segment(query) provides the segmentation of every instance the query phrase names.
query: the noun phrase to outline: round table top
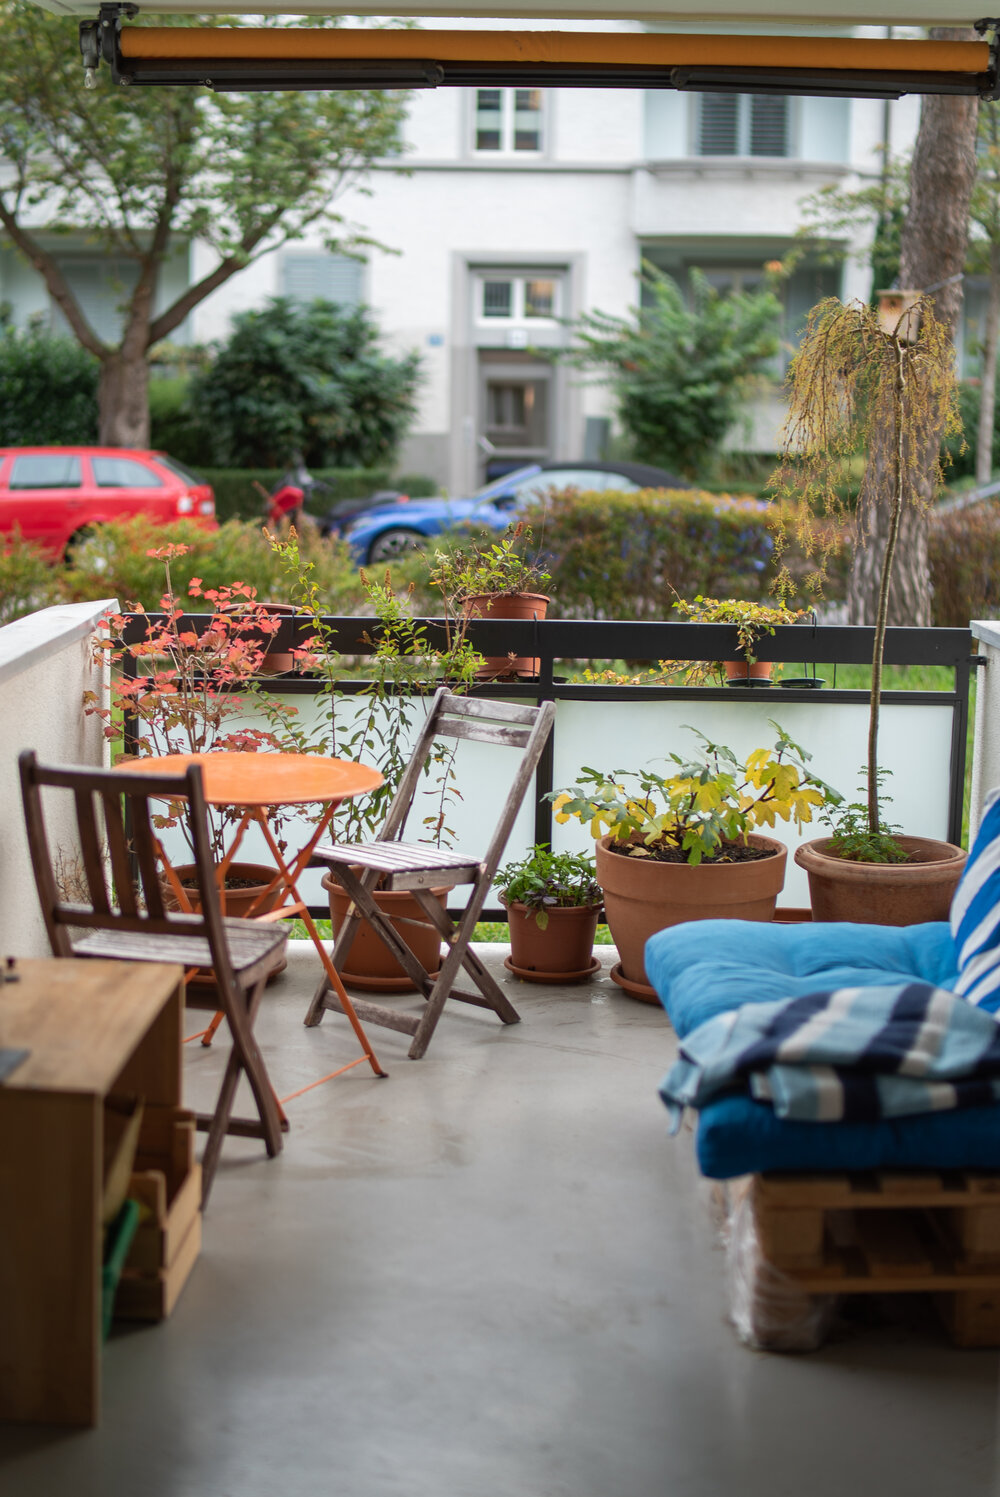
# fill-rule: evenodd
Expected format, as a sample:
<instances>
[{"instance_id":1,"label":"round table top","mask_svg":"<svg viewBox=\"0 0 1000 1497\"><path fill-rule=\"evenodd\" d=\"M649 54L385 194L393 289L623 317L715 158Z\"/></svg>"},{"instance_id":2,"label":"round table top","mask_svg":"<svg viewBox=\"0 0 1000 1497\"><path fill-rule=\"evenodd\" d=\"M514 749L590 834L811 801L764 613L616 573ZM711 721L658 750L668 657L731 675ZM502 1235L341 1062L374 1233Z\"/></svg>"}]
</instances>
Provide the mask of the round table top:
<instances>
[{"instance_id":1,"label":"round table top","mask_svg":"<svg viewBox=\"0 0 1000 1497\"><path fill-rule=\"evenodd\" d=\"M206 801L212 805L268 806L341 800L377 789L383 782L383 775L372 767L352 761L307 754L221 751L207 754L175 754L131 759L116 766L124 772L159 774L183 772L191 763L202 765Z\"/></svg>"}]
</instances>

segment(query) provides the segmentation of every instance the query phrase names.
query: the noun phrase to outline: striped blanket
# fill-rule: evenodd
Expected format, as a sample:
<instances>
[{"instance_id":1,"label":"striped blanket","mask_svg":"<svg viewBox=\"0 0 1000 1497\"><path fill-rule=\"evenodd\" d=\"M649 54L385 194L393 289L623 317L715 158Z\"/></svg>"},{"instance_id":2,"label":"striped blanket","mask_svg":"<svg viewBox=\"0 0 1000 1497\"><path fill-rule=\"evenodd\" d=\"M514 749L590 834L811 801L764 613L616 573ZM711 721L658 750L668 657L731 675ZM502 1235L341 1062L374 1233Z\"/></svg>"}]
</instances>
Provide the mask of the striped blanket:
<instances>
[{"instance_id":1,"label":"striped blanket","mask_svg":"<svg viewBox=\"0 0 1000 1497\"><path fill-rule=\"evenodd\" d=\"M807 1121L864 1121L982 1105L1000 1099L1000 1022L950 991L916 981L905 985L844 988L761 1004L747 1004L717 1016L696 1028L682 1042L680 1055L659 1089L677 1130L685 1107L701 1108L721 1094L738 1089L772 1105L778 1117Z\"/></svg>"}]
</instances>

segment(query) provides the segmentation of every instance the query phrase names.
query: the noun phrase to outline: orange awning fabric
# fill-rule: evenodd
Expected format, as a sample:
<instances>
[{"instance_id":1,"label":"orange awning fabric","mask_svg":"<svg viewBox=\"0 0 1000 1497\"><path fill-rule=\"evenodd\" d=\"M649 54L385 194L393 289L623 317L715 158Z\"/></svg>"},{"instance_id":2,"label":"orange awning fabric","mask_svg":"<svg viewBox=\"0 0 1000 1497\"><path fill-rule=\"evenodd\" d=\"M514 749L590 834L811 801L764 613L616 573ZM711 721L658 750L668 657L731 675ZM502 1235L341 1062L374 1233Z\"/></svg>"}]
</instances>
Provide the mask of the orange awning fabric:
<instances>
[{"instance_id":1,"label":"orange awning fabric","mask_svg":"<svg viewBox=\"0 0 1000 1497\"><path fill-rule=\"evenodd\" d=\"M190 83L223 89L512 85L759 89L785 93L842 93L890 97L909 92L993 93L996 70L992 47L985 41L924 41L842 38L683 34L280 27L123 27L118 31L112 64L117 81L139 84Z\"/></svg>"}]
</instances>

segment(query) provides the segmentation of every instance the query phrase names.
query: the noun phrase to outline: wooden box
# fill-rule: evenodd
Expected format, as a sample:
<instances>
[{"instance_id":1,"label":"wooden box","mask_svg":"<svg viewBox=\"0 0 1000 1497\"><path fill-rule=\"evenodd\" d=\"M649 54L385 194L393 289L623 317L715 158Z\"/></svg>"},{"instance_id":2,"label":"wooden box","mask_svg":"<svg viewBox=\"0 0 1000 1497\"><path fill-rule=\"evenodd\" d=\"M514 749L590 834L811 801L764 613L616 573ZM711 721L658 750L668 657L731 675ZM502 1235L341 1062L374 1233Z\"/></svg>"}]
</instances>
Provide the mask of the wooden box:
<instances>
[{"instance_id":1,"label":"wooden box","mask_svg":"<svg viewBox=\"0 0 1000 1497\"><path fill-rule=\"evenodd\" d=\"M115 1308L115 1318L158 1321L170 1314L201 1250L201 1167L194 1162L194 1115L176 1107L151 1109L144 1121L135 1170L130 1180L129 1195L139 1201L144 1210L119 1285Z\"/></svg>"}]
</instances>

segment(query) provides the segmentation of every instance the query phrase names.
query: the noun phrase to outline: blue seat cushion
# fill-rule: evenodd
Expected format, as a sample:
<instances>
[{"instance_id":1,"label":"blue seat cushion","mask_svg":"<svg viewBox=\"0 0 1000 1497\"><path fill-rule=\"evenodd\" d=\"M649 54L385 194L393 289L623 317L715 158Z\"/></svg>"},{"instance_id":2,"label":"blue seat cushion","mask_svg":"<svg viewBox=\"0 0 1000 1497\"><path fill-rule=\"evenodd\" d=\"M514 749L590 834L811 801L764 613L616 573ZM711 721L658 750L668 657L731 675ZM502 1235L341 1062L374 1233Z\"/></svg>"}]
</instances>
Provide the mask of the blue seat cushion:
<instances>
[{"instance_id":1,"label":"blue seat cushion","mask_svg":"<svg viewBox=\"0 0 1000 1497\"><path fill-rule=\"evenodd\" d=\"M681 1039L709 1017L746 1004L802 995L828 987L881 985L918 980L953 989L957 978L956 948L947 921L900 928L839 923L790 925L737 921L690 922L661 931L646 944L646 971ZM887 1168L1000 1168L1000 1107L987 1107L864 1123L791 1122L777 1118L772 1108L740 1092L717 1099L700 1112L696 1147L701 1172L716 1179L769 1170L822 1171Z\"/></svg>"}]
</instances>

